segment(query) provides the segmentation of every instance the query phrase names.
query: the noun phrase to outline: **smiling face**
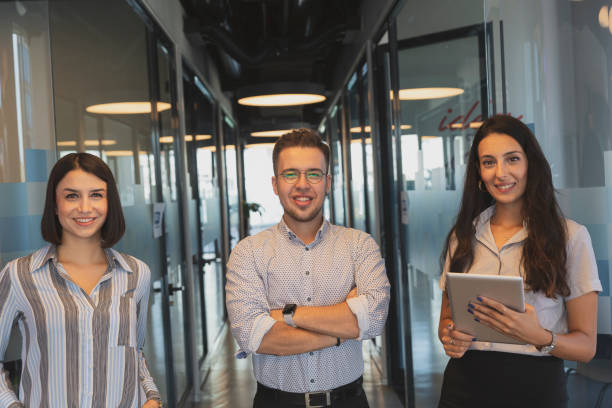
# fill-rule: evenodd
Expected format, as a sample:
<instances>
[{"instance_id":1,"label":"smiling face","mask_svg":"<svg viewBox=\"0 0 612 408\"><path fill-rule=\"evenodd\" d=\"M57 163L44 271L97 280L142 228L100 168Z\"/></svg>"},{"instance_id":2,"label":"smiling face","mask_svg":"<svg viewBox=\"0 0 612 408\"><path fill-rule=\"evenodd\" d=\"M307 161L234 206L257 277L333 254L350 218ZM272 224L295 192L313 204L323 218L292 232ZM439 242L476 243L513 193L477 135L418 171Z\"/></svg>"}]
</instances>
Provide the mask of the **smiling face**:
<instances>
[{"instance_id":1,"label":"smiling face","mask_svg":"<svg viewBox=\"0 0 612 408\"><path fill-rule=\"evenodd\" d=\"M500 133L491 133L482 140L478 146L479 168L481 178L487 190L495 200L498 205L509 205L522 204L527 182L527 174L528 164L526 155L521 146L515 139L508 135Z\"/></svg>"},{"instance_id":2,"label":"smiling face","mask_svg":"<svg viewBox=\"0 0 612 408\"><path fill-rule=\"evenodd\" d=\"M274 192L279 198L285 213L285 222L294 229L299 223L308 223L319 224L322 216L322 209L326 195L329 191L331 179L330 175L325 175L319 183L311 184L306 180L306 170L316 170L326 173L326 164L324 154L316 147L288 147L281 151L278 158L277 170L277 176L272 178ZM290 169L299 173L298 179L292 184L286 181L281 174Z\"/></svg>"},{"instance_id":3,"label":"smiling face","mask_svg":"<svg viewBox=\"0 0 612 408\"><path fill-rule=\"evenodd\" d=\"M58 184L56 190L56 206L57 216L62 229L62 244L75 239L93 240L97 242L101 242L101 230L106 220L108 210L107 191L106 182L94 175L78 168L67 173Z\"/></svg>"}]
</instances>

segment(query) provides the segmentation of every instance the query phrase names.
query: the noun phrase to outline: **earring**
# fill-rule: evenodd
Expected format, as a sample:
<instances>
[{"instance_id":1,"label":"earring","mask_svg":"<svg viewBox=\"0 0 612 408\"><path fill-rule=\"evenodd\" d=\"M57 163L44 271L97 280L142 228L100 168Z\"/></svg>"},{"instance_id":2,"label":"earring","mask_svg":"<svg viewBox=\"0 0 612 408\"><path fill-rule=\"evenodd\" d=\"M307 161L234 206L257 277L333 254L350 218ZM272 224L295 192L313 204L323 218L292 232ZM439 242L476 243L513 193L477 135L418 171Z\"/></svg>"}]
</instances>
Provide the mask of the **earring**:
<instances>
[{"instance_id":1,"label":"earring","mask_svg":"<svg viewBox=\"0 0 612 408\"><path fill-rule=\"evenodd\" d=\"M478 183L478 189L483 192L487 191L483 188L482 181L482 180L479 180Z\"/></svg>"}]
</instances>

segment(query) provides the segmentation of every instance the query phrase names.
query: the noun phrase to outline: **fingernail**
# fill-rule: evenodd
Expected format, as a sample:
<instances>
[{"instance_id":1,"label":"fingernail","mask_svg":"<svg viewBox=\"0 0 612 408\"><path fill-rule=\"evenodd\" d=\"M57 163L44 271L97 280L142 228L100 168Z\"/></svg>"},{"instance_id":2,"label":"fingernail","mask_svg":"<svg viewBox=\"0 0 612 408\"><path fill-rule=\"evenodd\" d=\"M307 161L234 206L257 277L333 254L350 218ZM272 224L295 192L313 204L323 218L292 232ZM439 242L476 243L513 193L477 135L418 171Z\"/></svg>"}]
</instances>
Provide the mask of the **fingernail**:
<instances>
[{"instance_id":1,"label":"fingernail","mask_svg":"<svg viewBox=\"0 0 612 408\"><path fill-rule=\"evenodd\" d=\"M472 314L474 314L473 310L471 309L467 309L468 312Z\"/></svg>"},{"instance_id":2,"label":"fingernail","mask_svg":"<svg viewBox=\"0 0 612 408\"><path fill-rule=\"evenodd\" d=\"M481 302L484 300L480 297L477 297L477 299L480 303Z\"/></svg>"},{"instance_id":3,"label":"fingernail","mask_svg":"<svg viewBox=\"0 0 612 408\"><path fill-rule=\"evenodd\" d=\"M468 306L468 308L475 308L475 306L471 303L469 303Z\"/></svg>"},{"instance_id":4,"label":"fingernail","mask_svg":"<svg viewBox=\"0 0 612 408\"><path fill-rule=\"evenodd\" d=\"M479 322L481 321L477 318L475 318L473 319L477 322Z\"/></svg>"}]
</instances>

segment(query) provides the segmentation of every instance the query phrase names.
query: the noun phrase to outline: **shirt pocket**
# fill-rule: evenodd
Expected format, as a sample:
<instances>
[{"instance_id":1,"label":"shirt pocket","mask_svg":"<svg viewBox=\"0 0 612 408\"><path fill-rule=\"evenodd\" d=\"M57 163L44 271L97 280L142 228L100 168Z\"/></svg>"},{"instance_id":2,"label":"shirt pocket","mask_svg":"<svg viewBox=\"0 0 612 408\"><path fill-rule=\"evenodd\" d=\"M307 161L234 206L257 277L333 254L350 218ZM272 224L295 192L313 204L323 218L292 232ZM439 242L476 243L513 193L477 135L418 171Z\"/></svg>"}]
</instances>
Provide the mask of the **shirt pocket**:
<instances>
[{"instance_id":1,"label":"shirt pocket","mask_svg":"<svg viewBox=\"0 0 612 408\"><path fill-rule=\"evenodd\" d=\"M117 297L118 322L117 333L117 346L125 346L136 347L137 343L137 304L133 297L133 291L129 291L124 294Z\"/></svg>"}]
</instances>

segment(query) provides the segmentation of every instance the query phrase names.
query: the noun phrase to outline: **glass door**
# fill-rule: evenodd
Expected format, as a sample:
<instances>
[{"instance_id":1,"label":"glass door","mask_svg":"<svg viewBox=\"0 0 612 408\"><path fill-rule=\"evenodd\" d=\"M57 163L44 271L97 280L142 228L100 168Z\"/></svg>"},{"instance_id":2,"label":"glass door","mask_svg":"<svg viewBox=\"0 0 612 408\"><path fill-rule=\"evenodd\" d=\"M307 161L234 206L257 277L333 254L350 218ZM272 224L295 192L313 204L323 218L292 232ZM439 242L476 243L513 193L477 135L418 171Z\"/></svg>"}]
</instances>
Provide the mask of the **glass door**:
<instances>
[{"instance_id":1,"label":"glass door","mask_svg":"<svg viewBox=\"0 0 612 408\"><path fill-rule=\"evenodd\" d=\"M197 76L186 70L183 81L184 87L187 155L191 189L190 212L191 225L190 230L193 244L192 253L194 266L196 287L194 293L196 304L195 327L198 358L201 363L211 349L223 324L223 290L221 257L222 239L220 178L218 173L217 146L218 137L214 124L215 105L210 93Z\"/></svg>"},{"instance_id":2,"label":"glass door","mask_svg":"<svg viewBox=\"0 0 612 408\"><path fill-rule=\"evenodd\" d=\"M175 85L175 71L171 49L166 43L157 40L155 50L159 91L157 107L159 132L159 163L161 178L161 191L162 195L165 251L165 281L167 288L171 336L166 339L171 341L171 349L173 360L173 371L166 374L174 377L176 403L184 399L190 387L190 367L191 361L187 360L186 352L189 348L187 342L189 330L184 315L186 306L184 284L186 265L182 224L181 199L182 195L178 172L182 169L179 145Z\"/></svg>"}]
</instances>

